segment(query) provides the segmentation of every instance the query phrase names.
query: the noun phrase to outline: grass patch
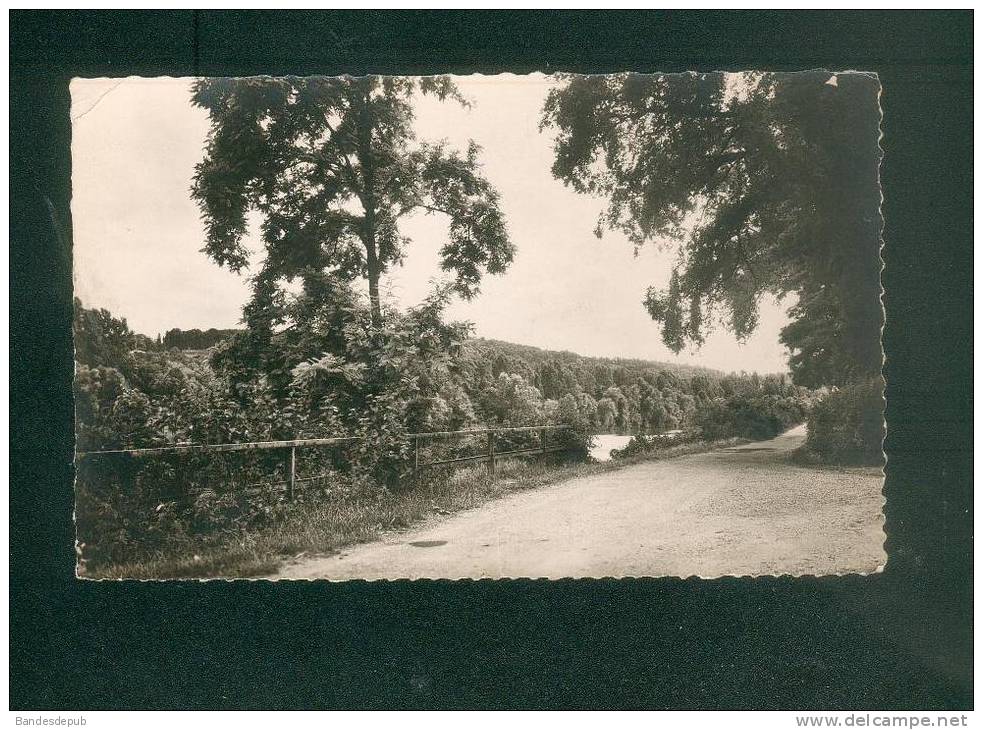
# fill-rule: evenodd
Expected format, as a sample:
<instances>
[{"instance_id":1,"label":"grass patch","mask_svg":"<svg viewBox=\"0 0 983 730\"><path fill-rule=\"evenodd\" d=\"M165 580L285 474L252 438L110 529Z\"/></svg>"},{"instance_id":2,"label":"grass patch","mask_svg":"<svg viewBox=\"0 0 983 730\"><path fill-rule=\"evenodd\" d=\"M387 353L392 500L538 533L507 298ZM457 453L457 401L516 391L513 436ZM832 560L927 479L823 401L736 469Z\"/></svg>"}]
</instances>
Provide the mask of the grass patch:
<instances>
[{"instance_id":1,"label":"grass patch","mask_svg":"<svg viewBox=\"0 0 983 730\"><path fill-rule=\"evenodd\" d=\"M499 497L584 476L616 470L642 462L667 459L747 443L747 439L732 438L711 442L694 442L599 463L569 463L504 459L497 462L496 476L491 478L484 463L456 469L445 468L428 473L415 487L394 492L367 485L337 498L325 497L291 504L285 515L274 524L244 532L222 533L204 538L177 540L158 551L131 561L91 566L83 577L97 579L251 578L273 575L284 559L307 555L331 554L346 546L378 539L386 531L406 528L431 518L474 508Z\"/></svg>"}]
</instances>

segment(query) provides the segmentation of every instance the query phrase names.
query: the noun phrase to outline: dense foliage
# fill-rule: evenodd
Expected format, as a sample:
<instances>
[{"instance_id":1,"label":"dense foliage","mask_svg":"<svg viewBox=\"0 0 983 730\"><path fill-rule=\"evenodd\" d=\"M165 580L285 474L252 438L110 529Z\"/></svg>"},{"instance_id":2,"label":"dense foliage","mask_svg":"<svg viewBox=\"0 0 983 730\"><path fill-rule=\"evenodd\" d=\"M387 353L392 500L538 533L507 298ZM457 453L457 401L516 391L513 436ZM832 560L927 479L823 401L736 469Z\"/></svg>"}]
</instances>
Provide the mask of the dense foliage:
<instances>
[{"instance_id":1,"label":"dense foliage","mask_svg":"<svg viewBox=\"0 0 983 730\"><path fill-rule=\"evenodd\" d=\"M808 411L807 403L801 398L772 395L761 395L753 397L738 396L720 400L712 404L701 413L698 420L705 435L709 438L714 439L735 436L761 440L773 438L793 426L803 422Z\"/></svg>"},{"instance_id":2,"label":"dense foliage","mask_svg":"<svg viewBox=\"0 0 983 730\"><path fill-rule=\"evenodd\" d=\"M884 458L881 446L884 437L883 398L883 379L873 378L834 391L820 400L811 411L808 422L807 449L822 459L836 463L855 464L881 464Z\"/></svg>"},{"instance_id":3,"label":"dense foliage","mask_svg":"<svg viewBox=\"0 0 983 730\"><path fill-rule=\"evenodd\" d=\"M690 429L662 434L651 435L643 434L634 435L622 449L613 449L610 454L612 459L622 459L657 453L666 453L667 450L703 441L703 435L699 429Z\"/></svg>"},{"instance_id":4,"label":"dense foliage","mask_svg":"<svg viewBox=\"0 0 983 730\"><path fill-rule=\"evenodd\" d=\"M92 366L113 366L124 361L133 349L150 350L159 349L160 343L146 336L132 332L129 328L125 318L118 319L105 309L85 309L80 300L75 297L73 326L76 361Z\"/></svg>"},{"instance_id":5,"label":"dense foliage","mask_svg":"<svg viewBox=\"0 0 983 730\"><path fill-rule=\"evenodd\" d=\"M707 415L717 409L736 411L747 399L802 400L808 392L782 376L737 375L646 361L596 358L470 337L466 327L441 321L448 294L445 290L405 314L384 308L383 330L374 330L368 308L345 283L327 277L317 291L297 297L292 307L308 310L299 323L257 343L246 331L237 331L208 350L150 352L124 347L135 338L124 322L105 313L106 330L93 333L78 329L76 393L81 450L197 443L362 434L367 428L397 433L455 430L482 425L519 426L567 422L575 414L594 432L656 432L696 426L719 430ZM91 320L92 310L77 308L76 326Z\"/></svg>"},{"instance_id":6,"label":"dense foliage","mask_svg":"<svg viewBox=\"0 0 983 730\"><path fill-rule=\"evenodd\" d=\"M206 330L195 329L185 330L174 328L165 333L162 340L163 347L168 349L175 348L182 350L205 350L235 335L240 331L235 329L220 329L210 328Z\"/></svg>"},{"instance_id":7,"label":"dense foliage","mask_svg":"<svg viewBox=\"0 0 983 730\"><path fill-rule=\"evenodd\" d=\"M779 379L765 379L759 388L748 388L725 397L717 398L700 410L696 420L705 438L713 440L734 437L762 440L772 439L792 427L805 421L812 405L812 398L808 392Z\"/></svg>"}]
</instances>

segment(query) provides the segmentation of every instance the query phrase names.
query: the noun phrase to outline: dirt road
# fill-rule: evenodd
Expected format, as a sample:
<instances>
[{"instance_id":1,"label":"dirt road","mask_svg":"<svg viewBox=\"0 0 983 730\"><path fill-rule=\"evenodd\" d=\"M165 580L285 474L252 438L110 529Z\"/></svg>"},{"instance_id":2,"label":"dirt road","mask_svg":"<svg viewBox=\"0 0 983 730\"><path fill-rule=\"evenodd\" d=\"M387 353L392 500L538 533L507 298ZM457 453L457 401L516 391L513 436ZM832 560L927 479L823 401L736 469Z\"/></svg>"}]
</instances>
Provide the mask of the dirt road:
<instances>
[{"instance_id":1,"label":"dirt road","mask_svg":"<svg viewBox=\"0 0 983 730\"><path fill-rule=\"evenodd\" d=\"M883 565L882 494L883 476L875 469L831 470L792 465L787 453L803 442L804 426L769 441L658 462L648 462L509 496L466 512L405 531L390 533L380 541L356 546L338 555L310 558L284 567L277 578L349 579L657 576L868 573Z\"/></svg>"}]
</instances>

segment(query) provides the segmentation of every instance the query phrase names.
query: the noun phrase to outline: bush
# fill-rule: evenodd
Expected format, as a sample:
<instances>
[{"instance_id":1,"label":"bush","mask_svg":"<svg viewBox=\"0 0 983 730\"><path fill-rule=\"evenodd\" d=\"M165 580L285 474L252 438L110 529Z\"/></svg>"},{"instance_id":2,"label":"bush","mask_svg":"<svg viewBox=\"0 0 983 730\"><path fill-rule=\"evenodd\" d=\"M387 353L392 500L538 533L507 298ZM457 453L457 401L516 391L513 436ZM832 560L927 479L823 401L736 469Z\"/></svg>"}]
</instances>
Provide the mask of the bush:
<instances>
[{"instance_id":1,"label":"bush","mask_svg":"<svg viewBox=\"0 0 983 730\"><path fill-rule=\"evenodd\" d=\"M810 407L809 399L804 396L763 395L735 395L725 398L717 398L702 408L697 415L697 420L707 440L716 440L731 437L739 437L760 440L772 439L792 427L805 421Z\"/></svg>"},{"instance_id":2,"label":"bush","mask_svg":"<svg viewBox=\"0 0 983 730\"><path fill-rule=\"evenodd\" d=\"M815 405L808 420L808 433L806 448L825 461L843 464L882 464L883 458L884 418L883 380L879 377L850 385L828 394Z\"/></svg>"},{"instance_id":3,"label":"bush","mask_svg":"<svg viewBox=\"0 0 983 730\"><path fill-rule=\"evenodd\" d=\"M611 450L611 459L621 459L646 454L654 454L680 445L696 443L702 440L704 434L698 429L690 429L681 433L667 434L656 434L650 435L640 434L633 436L624 448Z\"/></svg>"},{"instance_id":4,"label":"bush","mask_svg":"<svg viewBox=\"0 0 983 730\"><path fill-rule=\"evenodd\" d=\"M586 400L582 396L579 400L572 394L567 394L560 399L555 410L551 415L550 423L568 425L571 428L549 432L550 445L566 447L568 458L586 459L593 444L593 436L589 417L585 409Z\"/></svg>"}]
</instances>

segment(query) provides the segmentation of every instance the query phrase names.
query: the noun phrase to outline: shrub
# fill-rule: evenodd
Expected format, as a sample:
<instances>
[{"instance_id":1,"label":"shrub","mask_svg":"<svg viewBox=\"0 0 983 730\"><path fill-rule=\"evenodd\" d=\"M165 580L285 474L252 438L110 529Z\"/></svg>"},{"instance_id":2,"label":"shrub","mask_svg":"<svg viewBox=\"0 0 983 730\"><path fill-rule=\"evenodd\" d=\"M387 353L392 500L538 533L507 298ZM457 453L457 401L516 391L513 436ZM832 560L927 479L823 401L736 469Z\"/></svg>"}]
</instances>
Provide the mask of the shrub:
<instances>
[{"instance_id":1,"label":"shrub","mask_svg":"<svg viewBox=\"0 0 983 730\"><path fill-rule=\"evenodd\" d=\"M696 419L707 440L715 440L734 436L762 440L774 438L788 429L805 421L810 407L809 400L804 396L761 395L735 395L725 398L717 398L700 409Z\"/></svg>"},{"instance_id":2,"label":"shrub","mask_svg":"<svg viewBox=\"0 0 983 730\"><path fill-rule=\"evenodd\" d=\"M884 418L883 380L878 377L850 385L830 393L820 400L813 408L808 421L808 433L806 448L826 461L843 464L879 464L883 462Z\"/></svg>"},{"instance_id":3,"label":"shrub","mask_svg":"<svg viewBox=\"0 0 983 730\"><path fill-rule=\"evenodd\" d=\"M560 399L555 410L551 415L551 423L567 425L571 428L558 431L550 432L551 445L567 447L569 457L582 459L586 458L593 444L593 438L588 408L588 400L582 396L578 399L574 394L567 394Z\"/></svg>"},{"instance_id":4,"label":"shrub","mask_svg":"<svg viewBox=\"0 0 983 730\"><path fill-rule=\"evenodd\" d=\"M699 429L689 429L682 433L645 435L641 434L636 435L621 449L612 450L611 459L621 459L644 454L651 454L664 451L673 447L698 442L704 437Z\"/></svg>"}]
</instances>

